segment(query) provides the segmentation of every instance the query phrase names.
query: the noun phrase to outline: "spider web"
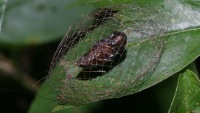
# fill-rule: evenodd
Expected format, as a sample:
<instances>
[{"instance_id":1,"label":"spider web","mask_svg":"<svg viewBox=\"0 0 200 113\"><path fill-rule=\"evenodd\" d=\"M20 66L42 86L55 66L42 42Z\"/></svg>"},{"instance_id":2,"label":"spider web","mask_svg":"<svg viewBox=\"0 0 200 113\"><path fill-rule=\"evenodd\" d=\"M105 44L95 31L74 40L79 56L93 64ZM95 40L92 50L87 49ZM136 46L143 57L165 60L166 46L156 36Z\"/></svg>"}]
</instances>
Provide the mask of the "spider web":
<instances>
[{"instance_id":1,"label":"spider web","mask_svg":"<svg viewBox=\"0 0 200 113\"><path fill-rule=\"evenodd\" d=\"M118 5L114 6L100 9L89 16L85 18L81 21L74 28L70 28L59 45L56 51L53 59L51 64L50 73L49 71L50 77L49 82L54 85L55 89L57 92L57 100L59 104L80 105L85 104L96 101L111 98L115 98L134 93L139 91L140 86L145 82L152 76L161 57L164 46L165 32L167 32L168 25L166 24L168 20L167 18L163 19L167 15L161 11L145 9L131 5ZM79 60L84 54L88 52L91 47L96 44L99 40L104 39L112 34L114 31L118 31L123 32L127 35L127 41L126 48L123 52L116 56L111 63L100 65L100 70L106 70L106 73L98 72L99 68L87 71L84 71L84 69L76 65L77 60Z\"/></svg>"}]
</instances>

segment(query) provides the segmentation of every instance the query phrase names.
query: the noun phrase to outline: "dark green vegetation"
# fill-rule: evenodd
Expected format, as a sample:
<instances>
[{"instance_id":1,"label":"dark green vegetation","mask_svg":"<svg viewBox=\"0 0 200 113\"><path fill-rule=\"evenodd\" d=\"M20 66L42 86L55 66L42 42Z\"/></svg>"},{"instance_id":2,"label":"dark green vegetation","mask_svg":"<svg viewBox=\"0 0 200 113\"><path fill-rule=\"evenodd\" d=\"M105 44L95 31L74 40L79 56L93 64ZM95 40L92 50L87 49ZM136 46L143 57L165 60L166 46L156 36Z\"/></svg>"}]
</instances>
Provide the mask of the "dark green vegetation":
<instances>
[{"instance_id":1,"label":"dark green vegetation","mask_svg":"<svg viewBox=\"0 0 200 113\"><path fill-rule=\"evenodd\" d=\"M27 74L38 75L39 72L46 71L46 76L50 63L50 57L55 49L53 46L55 42L63 36L68 26L78 22L71 17L73 15L77 19L81 18L81 13L94 14L94 9L108 7L118 11L113 17L96 26L71 48L67 51L68 53L56 64L49 77L43 76L47 79L40 89L37 96L31 106L29 112L34 113L40 112L47 113L54 111L61 113L72 112L80 112L82 113L95 112L99 113L104 112L122 112L126 111L135 112L175 112L191 112L198 113L200 109L200 99L198 73L198 65L195 65L195 59L199 58L200 52L199 45L200 39L200 15L199 3L191 0L133 0L125 0L121 3L120 0L97 0L93 1L89 0L78 0L66 9L63 8L67 6L67 2L63 0L60 5L59 2L51 1L45 3L29 2L21 0L20 2L11 2L6 5L8 10L5 14L0 41L2 53L2 63L10 64L11 68L0 68L2 75L15 75L14 80L18 81L22 87L27 87L31 92L36 92L38 84L32 79L26 79ZM123 31L127 36L128 40L125 54L110 71L104 74L82 72L82 68L75 65L76 61L87 52L92 45L99 40L104 38L115 31ZM80 23L71 28L80 31L94 24L95 18L91 16L83 18ZM24 10L19 8L24 8L31 4L35 4L33 11L28 9L23 13L17 13L17 11ZM17 90L21 93L18 88L11 88L7 88L10 93L16 94ZM86 76L92 79L86 80L73 79L80 76L84 78ZM77 9L83 11L76 15ZM10 22L11 16L15 21ZM69 29L68 37L72 33ZM35 77L40 80L44 77ZM12 14L19 14L16 17ZM178 86L175 85L178 80ZM13 69L10 71L5 69Z\"/></svg>"}]
</instances>

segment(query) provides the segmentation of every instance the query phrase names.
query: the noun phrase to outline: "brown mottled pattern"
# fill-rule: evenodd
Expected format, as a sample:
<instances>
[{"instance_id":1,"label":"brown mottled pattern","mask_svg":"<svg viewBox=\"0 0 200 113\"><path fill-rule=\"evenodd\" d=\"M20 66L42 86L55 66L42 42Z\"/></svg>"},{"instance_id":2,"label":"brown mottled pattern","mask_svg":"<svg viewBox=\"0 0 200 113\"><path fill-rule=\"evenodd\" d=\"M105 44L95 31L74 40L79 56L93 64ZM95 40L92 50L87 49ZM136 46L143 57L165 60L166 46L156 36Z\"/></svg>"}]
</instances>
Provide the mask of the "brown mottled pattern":
<instances>
[{"instance_id":1,"label":"brown mottled pattern","mask_svg":"<svg viewBox=\"0 0 200 113\"><path fill-rule=\"evenodd\" d=\"M116 55L122 52L125 48L127 41L127 36L122 32L116 31L111 34L111 35L106 38L99 41L98 42L98 43L91 47L89 51L80 58L76 63L76 65L81 67L84 68L93 68L98 66L102 66L106 63L108 62L112 62L112 61Z\"/></svg>"}]
</instances>

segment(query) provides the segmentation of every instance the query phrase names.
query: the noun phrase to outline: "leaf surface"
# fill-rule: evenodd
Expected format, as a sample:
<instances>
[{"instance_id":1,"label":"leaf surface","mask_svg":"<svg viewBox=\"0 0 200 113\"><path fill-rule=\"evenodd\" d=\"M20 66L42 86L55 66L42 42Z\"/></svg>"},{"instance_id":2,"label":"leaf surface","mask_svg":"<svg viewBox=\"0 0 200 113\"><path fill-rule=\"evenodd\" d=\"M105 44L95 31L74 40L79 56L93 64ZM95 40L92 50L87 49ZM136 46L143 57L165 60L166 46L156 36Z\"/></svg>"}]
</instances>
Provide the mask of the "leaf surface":
<instances>
[{"instance_id":1,"label":"leaf surface","mask_svg":"<svg viewBox=\"0 0 200 113\"><path fill-rule=\"evenodd\" d=\"M0 31L1 33L1 29L4 17L5 10L6 6L7 0L1 0L0 3Z\"/></svg>"},{"instance_id":2,"label":"leaf surface","mask_svg":"<svg viewBox=\"0 0 200 113\"><path fill-rule=\"evenodd\" d=\"M5 45L9 47L8 45L15 45L19 46L30 45L35 45L49 42L54 41L60 38L66 32L66 28L67 28L71 25L75 24L76 21L80 19L82 15L86 14L89 12L91 12L92 8L86 7L85 6L83 11L80 6L72 9L65 10L67 9L65 8L67 4L73 2L71 1L61 0L58 2L53 1L55 0L42 0L44 1L38 0L29 1L25 0L9 0L7 4L7 8L4 21L2 33L0 37L0 46ZM69 16L69 14L75 12L77 12L74 14Z\"/></svg>"},{"instance_id":3,"label":"leaf surface","mask_svg":"<svg viewBox=\"0 0 200 113\"><path fill-rule=\"evenodd\" d=\"M76 106L110 98L117 98L135 93L145 89L162 81L185 67L197 58L200 54L199 46L200 38L199 40L200 32L200 16L199 9L186 4L185 2L177 0L169 0L161 4L165 7L164 8L152 10L132 5L123 5L126 7L118 7L116 8L122 12L117 13L115 17L106 23L101 25L91 32L76 45L72 47L60 62L56 66L52 72L52 74L43 86L38 94L41 98L46 93L52 92L48 97L55 100L59 103L66 105L56 107L55 110L59 110L71 106ZM75 62L94 45L97 41L110 35L115 30L126 32L128 38L128 42L125 55L123 59L107 73L100 76L99 75L93 78L94 74L90 73L82 73L82 68L75 65ZM85 80L73 79L80 75L83 77L92 77L92 80ZM57 104L54 100L54 104L51 107ZM35 102L32 107L37 105ZM49 92L45 90L49 88ZM40 100L38 97L38 103Z\"/></svg>"},{"instance_id":4,"label":"leaf surface","mask_svg":"<svg viewBox=\"0 0 200 113\"><path fill-rule=\"evenodd\" d=\"M196 113L200 112L200 83L199 79L198 79L196 74L189 70L186 71L180 75L177 86L176 91L172 104L170 108L169 113Z\"/></svg>"}]
</instances>

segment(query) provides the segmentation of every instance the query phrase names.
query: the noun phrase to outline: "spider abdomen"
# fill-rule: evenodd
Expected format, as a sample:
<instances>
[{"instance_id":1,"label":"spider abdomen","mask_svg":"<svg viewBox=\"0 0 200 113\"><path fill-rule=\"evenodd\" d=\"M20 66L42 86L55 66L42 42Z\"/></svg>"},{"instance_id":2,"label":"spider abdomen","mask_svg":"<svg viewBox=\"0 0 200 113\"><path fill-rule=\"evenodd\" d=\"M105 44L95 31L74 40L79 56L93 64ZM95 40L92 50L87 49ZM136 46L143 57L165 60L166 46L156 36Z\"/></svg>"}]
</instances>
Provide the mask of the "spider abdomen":
<instances>
[{"instance_id":1,"label":"spider abdomen","mask_svg":"<svg viewBox=\"0 0 200 113\"><path fill-rule=\"evenodd\" d=\"M93 46L90 48L88 52L81 57L76 63L77 66L84 68L93 68L99 66L104 66L105 63L112 62L115 56L120 53L125 49L127 41L127 36L122 32L116 31L111 34L111 35L106 38L99 41Z\"/></svg>"}]
</instances>

